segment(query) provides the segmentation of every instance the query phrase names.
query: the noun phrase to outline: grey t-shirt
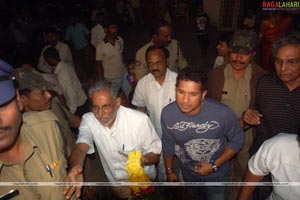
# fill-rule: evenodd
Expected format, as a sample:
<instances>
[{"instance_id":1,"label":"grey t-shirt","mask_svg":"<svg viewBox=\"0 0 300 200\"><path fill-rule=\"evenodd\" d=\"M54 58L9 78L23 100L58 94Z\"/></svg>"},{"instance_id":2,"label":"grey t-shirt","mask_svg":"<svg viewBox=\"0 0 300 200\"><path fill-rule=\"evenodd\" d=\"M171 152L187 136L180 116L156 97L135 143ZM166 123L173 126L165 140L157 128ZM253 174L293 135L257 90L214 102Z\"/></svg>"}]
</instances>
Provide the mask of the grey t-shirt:
<instances>
[{"instance_id":1,"label":"grey t-shirt","mask_svg":"<svg viewBox=\"0 0 300 200\"><path fill-rule=\"evenodd\" d=\"M227 106L211 99L205 99L200 112L191 116L186 115L181 112L176 102L171 103L163 109L161 117L162 127L163 132L162 137L163 155L167 157L174 155L174 145L177 144L181 147L181 160L183 175L186 181L185 177L194 177L193 180L202 181L204 180L190 169L200 161L207 162L212 160L216 160L228 145L234 152L238 152L242 146L245 138L244 133L234 112ZM220 168L218 172L210 174L205 178L214 178L220 176L225 176L229 168L229 162L225 162Z\"/></svg>"}]
</instances>

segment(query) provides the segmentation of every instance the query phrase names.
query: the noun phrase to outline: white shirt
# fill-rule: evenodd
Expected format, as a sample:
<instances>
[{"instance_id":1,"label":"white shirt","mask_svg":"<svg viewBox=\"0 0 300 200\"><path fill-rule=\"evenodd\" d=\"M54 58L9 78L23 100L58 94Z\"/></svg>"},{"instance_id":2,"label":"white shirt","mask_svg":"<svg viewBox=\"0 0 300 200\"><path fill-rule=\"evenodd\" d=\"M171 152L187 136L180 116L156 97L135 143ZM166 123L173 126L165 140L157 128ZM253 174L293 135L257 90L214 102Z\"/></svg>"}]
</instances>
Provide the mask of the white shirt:
<instances>
[{"instance_id":1,"label":"white shirt","mask_svg":"<svg viewBox=\"0 0 300 200\"><path fill-rule=\"evenodd\" d=\"M248 167L252 174L259 176L264 176L271 173L272 178L272 182L300 182L300 149L299 144L297 141L297 135L293 134L284 134L282 133L264 142L256 154L251 157L248 163ZM271 194L268 198L270 200L300 200L300 186L273 186L273 190Z\"/></svg>"},{"instance_id":2,"label":"white shirt","mask_svg":"<svg viewBox=\"0 0 300 200\"><path fill-rule=\"evenodd\" d=\"M125 66L123 62L123 58L122 53L124 48L123 44L123 40L122 38L118 36L118 38L115 43L115 45L113 45L105 40L97 46L96 51L96 60L98 61L102 61L104 73L104 77L108 79L116 79L121 78L123 74L125 71Z\"/></svg>"},{"instance_id":3,"label":"white shirt","mask_svg":"<svg viewBox=\"0 0 300 200\"><path fill-rule=\"evenodd\" d=\"M99 24L98 24L94 26L91 31L91 43L96 49L98 45L98 44L104 41L103 40L103 39L105 36L106 35L103 27Z\"/></svg>"},{"instance_id":4,"label":"white shirt","mask_svg":"<svg viewBox=\"0 0 300 200\"><path fill-rule=\"evenodd\" d=\"M44 79L45 80L51 84L52 86L52 88L57 94L62 95L63 95L63 89L60 83L58 82L56 74L52 73L41 73L41 74Z\"/></svg>"},{"instance_id":5,"label":"white shirt","mask_svg":"<svg viewBox=\"0 0 300 200\"><path fill-rule=\"evenodd\" d=\"M145 114L132 109L121 106L120 107L117 112L117 116L113 126L110 128L102 126L101 124L91 112L84 114L79 129L79 135L76 143L85 143L89 145L88 153L94 153L94 147L93 142L95 142L97 148L101 159L104 170L109 181L113 182L120 181L128 181L128 176L125 169L127 160L128 159L117 151L122 151L127 152L143 148L147 152L152 152L160 155L162 146L159 138L150 120ZM152 170L155 177L155 168L154 165L145 167L147 175Z\"/></svg>"},{"instance_id":6,"label":"white shirt","mask_svg":"<svg viewBox=\"0 0 300 200\"><path fill-rule=\"evenodd\" d=\"M150 73L146 75L140 80L139 80L135 89L134 95L132 100L132 104L139 107L146 107L149 116L154 125L157 132L160 138L162 137L162 134L160 118L162 109L167 105L175 100L175 88L177 73L171 71L171 70L167 69L166 76L164 81L162 85L161 85L155 80L154 76Z\"/></svg>"},{"instance_id":7,"label":"white shirt","mask_svg":"<svg viewBox=\"0 0 300 200\"><path fill-rule=\"evenodd\" d=\"M71 52L69 46L66 44L62 42L58 41L55 47L55 48L59 53L60 59L65 62L69 64L73 67L74 67L74 65ZM44 58L43 54L46 49L52 46L48 45L44 47L40 55L39 62L37 68L42 71L47 73L51 73L52 71L52 67L47 64Z\"/></svg>"},{"instance_id":8,"label":"white shirt","mask_svg":"<svg viewBox=\"0 0 300 200\"><path fill-rule=\"evenodd\" d=\"M81 106L86 102L87 98L87 97L77 76L73 67L70 65L61 61L60 61L56 67L54 72L57 76L57 80L61 85L63 89L63 94L66 100L67 105L70 111L70 112L74 114L77 108L77 107Z\"/></svg>"}]
</instances>

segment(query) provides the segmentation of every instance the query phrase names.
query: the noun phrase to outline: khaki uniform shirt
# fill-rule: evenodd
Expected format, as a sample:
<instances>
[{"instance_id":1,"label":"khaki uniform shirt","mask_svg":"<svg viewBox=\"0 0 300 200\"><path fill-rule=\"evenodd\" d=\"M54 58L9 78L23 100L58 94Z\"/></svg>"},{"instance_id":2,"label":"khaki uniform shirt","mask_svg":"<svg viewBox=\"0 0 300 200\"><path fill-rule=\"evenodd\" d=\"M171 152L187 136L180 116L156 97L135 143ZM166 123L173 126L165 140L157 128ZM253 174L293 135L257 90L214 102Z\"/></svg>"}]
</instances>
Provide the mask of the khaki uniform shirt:
<instances>
[{"instance_id":1,"label":"khaki uniform shirt","mask_svg":"<svg viewBox=\"0 0 300 200\"><path fill-rule=\"evenodd\" d=\"M243 112L249 108L250 98L251 97L250 92L250 83L252 72L252 68L253 67L249 66L246 68L244 76L237 80L234 76L232 68L228 63L224 70L224 77L225 79L222 94L221 102L225 104L231 108L234 111L238 118L241 118Z\"/></svg>"},{"instance_id":2,"label":"khaki uniform shirt","mask_svg":"<svg viewBox=\"0 0 300 200\"><path fill-rule=\"evenodd\" d=\"M172 71L177 72L182 69L186 67L187 67L188 64L181 51L180 46L177 40L172 39L170 44L166 47L168 49L169 53L169 69ZM135 73L137 80L141 79L144 75L148 74L148 70L145 56L146 52L146 50L151 46L155 44L151 41L138 50L136 54L136 58L135 58L137 62L135 69Z\"/></svg>"},{"instance_id":3,"label":"khaki uniform shirt","mask_svg":"<svg viewBox=\"0 0 300 200\"><path fill-rule=\"evenodd\" d=\"M67 144L68 155L70 155L71 152L75 146L76 141L76 137L74 133L72 131L70 124L71 124L76 120L74 114L73 114L58 102L56 101L58 100L53 99L52 102L51 111L55 114L58 119L58 121L61 125L63 130L63 135Z\"/></svg>"},{"instance_id":4,"label":"khaki uniform shirt","mask_svg":"<svg viewBox=\"0 0 300 200\"><path fill-rule=\"evenodd\" d=\"M27 112L23 114L23 124L20 131L20 135L24 152L24 160L22 164L6 163L0 160L0 181L2 182L63 182L67 174L66 171L67 164L64 156L64 152L62 147L63 143L61 137L60 129L57 125L57 119L51 111L44 111L40 112ZM63 191L64 187L60 186L19 186L0 186L0 194L6 193L10 190L15 189L19 189L19 195L13 198L14 200L43 199L49 200L50 199L56 199L64 200ZM51 166L51 174L46 169L47 164ZM74 195L73 199L76 199Z\"/></svg>"}]
</instances>

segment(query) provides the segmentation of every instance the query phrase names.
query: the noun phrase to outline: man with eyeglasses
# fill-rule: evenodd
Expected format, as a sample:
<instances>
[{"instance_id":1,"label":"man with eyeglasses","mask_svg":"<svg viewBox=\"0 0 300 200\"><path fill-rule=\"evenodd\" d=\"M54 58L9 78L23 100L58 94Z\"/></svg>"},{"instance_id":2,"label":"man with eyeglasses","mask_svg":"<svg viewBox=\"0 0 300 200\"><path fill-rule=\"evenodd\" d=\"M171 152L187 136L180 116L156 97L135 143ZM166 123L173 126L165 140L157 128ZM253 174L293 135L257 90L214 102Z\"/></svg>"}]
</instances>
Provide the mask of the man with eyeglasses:
<instances>
[{"instance_id":1,"label":"man with eyeglasses","mask_svg":"<svg viewBox=\"0 0 300 200\"><path fill-rule=\"evenodd\" d=\"M128 182L128 176L125 168L127 160L126 153L135 150L143 150L144 152L141 163L144 167L146 173L153 179L155 178L155 166L158 162L162 146L161 141L156 132L149 118L144 113L128 108L121 106L121 100L118 96L118 87L107 81L94 83L89 90L89 95L91 102L91 112L87 113L83 116L79 130L79 134L76 146L72 152L70 158L71 169L68 175L67 181L83 182L83 178L82 173L84 161L86 154L94 153L94 143L95 143L101 159L105 174L110 182ZM112 188L118 197L126 199L130 196L130 192L129 187L120 187ZM78 198L80 195L81 186L66 187L64 193L68 200L75 191Z\"/></svg>"},{"instance_id":2,"label":"man with eyeglasses","mask_svg":"<svg viewBox=\"0 0 300 200\"><path fill-rule=\"evenodd\" d=\"M282 132L293 134L297 134L300 130L300 74L300 33L294 33L283 36L273 44L273 51L276 73L268 74L262 76L257 83L255 108L249 109L244 113L243 118L244 122L255 127L256 136L250 149L250 154L254 155L264 141ZM264 192L262 188L267 188L265 187L258 187L261 192L254 192L253 197L255 199L266 199L271 191L266 191ZM259 193L259 196L255 196Z\"/></svg>"}]
</instances>

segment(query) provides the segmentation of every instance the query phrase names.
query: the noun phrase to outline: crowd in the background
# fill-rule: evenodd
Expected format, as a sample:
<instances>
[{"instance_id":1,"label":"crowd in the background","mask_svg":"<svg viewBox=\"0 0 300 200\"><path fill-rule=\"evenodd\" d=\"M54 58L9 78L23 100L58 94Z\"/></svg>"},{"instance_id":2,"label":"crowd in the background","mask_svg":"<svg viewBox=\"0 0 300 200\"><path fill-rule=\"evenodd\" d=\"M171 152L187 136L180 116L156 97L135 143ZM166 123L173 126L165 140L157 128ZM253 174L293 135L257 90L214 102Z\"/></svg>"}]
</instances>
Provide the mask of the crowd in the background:
<instances>
[{"instance_id":1,"label":"crowd in the background","mask_svg":"<svg viewBox=\"0 0 300 200\"><path fill-rule=\"evenodd\" d=\"M300 182L300 47L299 14L290 14L284 11L265 11L262 19L252 8L248 8L240 26L233 31L220 32L216 48L217 56L208 73L203 72L199 67L191 67L179 42L173 36L174 30L172 24L176 22L176 9L191 9L187 16L194 29L201 49L199 55L208 56L210 18L202 1L156 0L117 0L89 2L47 1L7 12L7 22L2 24L0 55L0 182L129 182L126 165L129 152L140 150L142 154L139 163L152 181L171 182L204 183L200 186L172 187L156 187L155 192L161 194L152 199L172 199L176 198L213 200L276 199L300 199L300 187L275 185L267 187L218 184L223 183L258 182ZM128 186L94 187L71 184L66 186L35 187L12 185L0 186L0 196L15 188L19 193L13 199L137 199L152 192L135 194ZM126 49L125 36L131 26L149 30L151 36L136 52L134 58L124 57ZM206 183L216 183L210 187Z\"/></svg>"}]
</instances>

